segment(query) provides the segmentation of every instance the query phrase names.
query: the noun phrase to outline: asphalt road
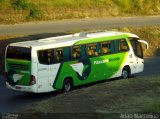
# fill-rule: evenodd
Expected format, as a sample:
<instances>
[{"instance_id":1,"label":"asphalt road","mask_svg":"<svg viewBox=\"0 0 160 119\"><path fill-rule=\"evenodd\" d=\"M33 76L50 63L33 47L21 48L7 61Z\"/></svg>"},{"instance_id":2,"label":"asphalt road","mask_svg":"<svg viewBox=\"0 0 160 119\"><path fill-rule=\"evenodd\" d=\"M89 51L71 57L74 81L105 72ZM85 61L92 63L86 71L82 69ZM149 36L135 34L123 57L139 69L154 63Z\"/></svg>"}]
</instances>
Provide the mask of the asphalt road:
<instances>
[{"instance_id":1,"label":"asphalt road","mask_svg":"<svg viewBox=\"0 0 160 119\"><path fill-rule=\"evenodd\" d=\"M42 34L49 33L54 33L76 31L80 31L81 29L85 30L89 30L93 29L100 30L108 28L122 27L126 27L133 26L131 27L143 26L160 25L160 16L152 16L148 17L125 17L107 18L98 18L92 19L88 18L79 20L63 20L57 21L39 22L34 22L21 24L9 25L0 25L0 35L26 35L39 34L44 33Z\"/></svg>"},{"instance_id":2,"label":"asphalt road","mask_svg":"<svg viewBox=\"0 0 160 119\"><path fill-rule=\"evenodd\" d=\"M61 95L56 92L41 94L29 94L21 92L17 92L10 90L5 87L5 83L4 80L0 79L0 113L13 112L17 109L22 108L28 104L39 101L52 97L58 95L56 94ZM145 58L145 68L143 73L139 74L141 76L147 76L160 74L160 57L155 57L153 58Z\"/></svg>"}]
</instances>

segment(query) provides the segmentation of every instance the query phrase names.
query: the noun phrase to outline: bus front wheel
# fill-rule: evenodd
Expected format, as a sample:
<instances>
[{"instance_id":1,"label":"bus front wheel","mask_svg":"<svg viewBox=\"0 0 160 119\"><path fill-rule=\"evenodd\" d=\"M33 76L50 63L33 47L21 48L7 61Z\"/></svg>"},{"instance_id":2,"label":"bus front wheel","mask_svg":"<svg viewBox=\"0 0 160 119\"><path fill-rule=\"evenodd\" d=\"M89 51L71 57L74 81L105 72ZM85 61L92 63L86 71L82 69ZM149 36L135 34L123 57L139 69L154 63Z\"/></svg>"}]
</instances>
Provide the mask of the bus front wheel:
<instances>
[{"instance_id":1,"label":"bus front wheel","mask_svg":"<svg viewBox=\"0 0 160 119\"><path fill-rule=\"evenodd\" d=\"M124 67L124 69L122 71L122 78L125 79L129 78L130 74L130 71L128 67Z\"/></svg>"},{"instance_id":2,"label":"bus front wheel","mask_svg":"<svg viewBox=\"0 0 160 119\"><path fill-rule=\"evenodd\" d=\"M72 83L71 79L68 79L68 78L64 80L64 84L63 88L64 92L68 92L72 90Z\"/></svg>"}]
</instances>

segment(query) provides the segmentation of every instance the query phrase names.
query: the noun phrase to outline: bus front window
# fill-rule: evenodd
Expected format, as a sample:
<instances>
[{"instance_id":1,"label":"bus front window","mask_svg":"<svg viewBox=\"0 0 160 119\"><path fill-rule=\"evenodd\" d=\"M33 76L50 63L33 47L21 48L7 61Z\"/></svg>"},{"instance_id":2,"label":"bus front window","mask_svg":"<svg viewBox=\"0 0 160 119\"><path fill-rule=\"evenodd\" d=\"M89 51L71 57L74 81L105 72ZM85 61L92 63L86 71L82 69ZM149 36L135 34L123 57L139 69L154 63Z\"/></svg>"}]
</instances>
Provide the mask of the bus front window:
<instances>
[{"instance_id":1,"label":"bus front window","mask_svg":"<svg viewBox=\"0 0 160 119\"><path fill-rule=\"evenodd\" d=\"M143 57L142 44L139 42L137 42L137 54L136 55L141 58L143 58Z\"/></svg>"},{"instance_id":2,"label":"bus front window","mask_svg":"<svg viewBox=\"0 0 160 119\"><path fill-rule=\"evenodd\" d=\"M137 57L142 58L143 58L143 54L142 45L140 41L139 43L137 38L131 38L130 42L132 46L134 52Z\"/></svg>"}]
</instances>

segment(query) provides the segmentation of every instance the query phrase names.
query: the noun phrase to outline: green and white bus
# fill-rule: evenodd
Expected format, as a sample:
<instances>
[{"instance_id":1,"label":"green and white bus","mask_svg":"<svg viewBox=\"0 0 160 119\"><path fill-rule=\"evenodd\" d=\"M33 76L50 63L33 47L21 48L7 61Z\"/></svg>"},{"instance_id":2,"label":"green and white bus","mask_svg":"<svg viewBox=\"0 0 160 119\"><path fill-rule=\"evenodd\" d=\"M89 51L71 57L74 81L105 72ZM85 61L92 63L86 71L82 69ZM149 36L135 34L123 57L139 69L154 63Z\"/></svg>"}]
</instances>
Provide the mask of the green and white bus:
<instances>
[{"instance_id":1,"label":"green and white bus","mask_svg":"<svg viewBox=\"0 0 160 119\"><path fill-rule=\"evenodd\" d=\"M144 67L144 63L142 47L141 43L145 43L148 48L148 43L143 40L139 40L139 36L129 33L107 31L104 32L86 33L78 33L70 35L61 36L42 39L34 41L21 42L9 44L6 49L5 62L5 66L6 84L8 88L13 90L37 93L49 92L63 89L66 91L70 91L74 86L78 86L90 83L109 79L117 77L128 78L132 74L138 73L143 71Z\"/></svg>"}]
</instances>

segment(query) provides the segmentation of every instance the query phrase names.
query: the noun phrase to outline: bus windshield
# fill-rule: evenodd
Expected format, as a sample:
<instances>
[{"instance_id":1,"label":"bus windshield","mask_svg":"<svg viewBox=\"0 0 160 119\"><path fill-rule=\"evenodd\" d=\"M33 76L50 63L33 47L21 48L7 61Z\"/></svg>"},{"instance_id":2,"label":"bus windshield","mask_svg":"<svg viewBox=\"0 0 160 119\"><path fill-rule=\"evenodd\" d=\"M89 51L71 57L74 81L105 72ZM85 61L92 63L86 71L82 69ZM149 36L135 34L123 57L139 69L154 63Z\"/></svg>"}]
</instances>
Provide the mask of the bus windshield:
<instances>
[{"instance_id":1,"label":"bus windshield","mask_svg":"<svg viewBox=\"0 0 160 119\"><path fill-rule=\"evenodd\" d=\"M142 46L141 42L140 41L139 43L137 38L131 38L130 42L134 51L135 55L140 58L143 58L143 53Z\"/></svg>"},{"instance_id":2,"label":"bus windshield","mask_svg":"<svg viewBox=\"0 0 160 119\"><path fill-rule=\"evenodd\" d=\"M13 59L26 60L31 61L31 48L22 47L14 46L9 46L7 49L6 59L7 58Z\"/></svg>"}]
</instances>

